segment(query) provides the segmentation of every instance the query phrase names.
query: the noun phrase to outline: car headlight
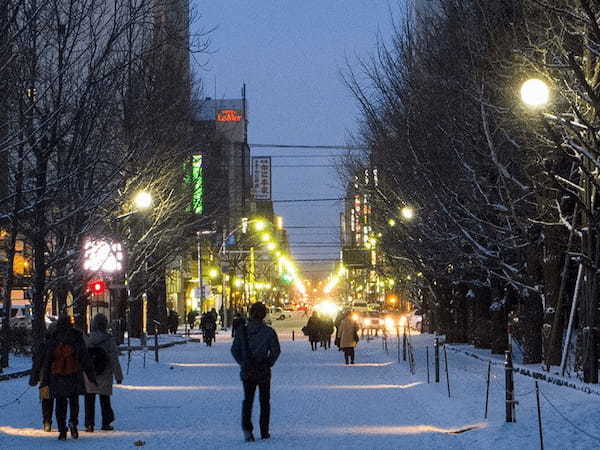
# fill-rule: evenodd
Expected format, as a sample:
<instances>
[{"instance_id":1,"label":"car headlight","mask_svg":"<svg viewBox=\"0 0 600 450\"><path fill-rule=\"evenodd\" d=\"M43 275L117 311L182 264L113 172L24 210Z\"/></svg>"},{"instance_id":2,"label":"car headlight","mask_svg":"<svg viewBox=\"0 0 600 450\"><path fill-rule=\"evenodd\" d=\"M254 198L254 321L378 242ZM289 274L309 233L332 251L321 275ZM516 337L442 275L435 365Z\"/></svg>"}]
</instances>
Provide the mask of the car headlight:
<instances>
[{"instance_id":1,"label":"car headlight","mask_svg":"<svg viewBox=\"0 0 600 450\"><path fill-rule=\"evenodd\" d=\"M352 313L352 320L357 321L359 320L359 318L358 314L354 313L353 315Z\"/></svg>"}]
</instances>

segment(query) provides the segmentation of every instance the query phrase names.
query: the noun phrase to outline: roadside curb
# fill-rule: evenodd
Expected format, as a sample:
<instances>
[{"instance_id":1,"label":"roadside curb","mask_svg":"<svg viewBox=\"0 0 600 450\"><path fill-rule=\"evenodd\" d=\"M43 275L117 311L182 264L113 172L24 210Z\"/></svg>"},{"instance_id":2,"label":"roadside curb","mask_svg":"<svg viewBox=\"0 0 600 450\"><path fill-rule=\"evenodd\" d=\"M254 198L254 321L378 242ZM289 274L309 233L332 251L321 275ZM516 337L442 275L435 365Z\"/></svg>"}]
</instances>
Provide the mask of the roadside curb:
<instances>
[{"instance_id":1,"label":"roadside curb","mask_svg":"<svg viewBox=\"0 0 600 450\"><path fill-rule=\"evenodd\" d=\"M542 381L559 386L566 387L585 393L600 396L600 387L596 388L584 383L579 382L554 374L542 371L538 371L526 366L515 364L513 370L514 372L533 379ZM448 349L456 353L460 353L475 359L485 362L490 362L492 365L504 367L504 362L497 359L487 357L462 349L457 348L450 345L445 345Z\"/></svg>"}]
</instances>

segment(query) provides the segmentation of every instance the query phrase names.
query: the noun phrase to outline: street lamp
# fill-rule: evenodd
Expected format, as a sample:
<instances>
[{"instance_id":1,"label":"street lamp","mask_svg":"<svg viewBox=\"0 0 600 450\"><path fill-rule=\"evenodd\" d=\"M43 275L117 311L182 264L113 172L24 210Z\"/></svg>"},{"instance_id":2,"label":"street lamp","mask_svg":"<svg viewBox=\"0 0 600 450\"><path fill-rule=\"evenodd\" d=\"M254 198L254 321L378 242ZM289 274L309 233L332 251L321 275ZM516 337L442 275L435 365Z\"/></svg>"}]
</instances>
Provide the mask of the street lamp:
<instances>
[{"instance_id":1,"label":"street lamp","mask_svg":"<svg viewBox=\"0 0 600 450\"><path fill-rule=\"evenodd\" d=\"M142 211L148 209L152 206L153 201L153 197L149 192L145 191L139 191L134 198L134 204L138 210Z\"/></svg>"},{"instance_id":2,"label":"street lamp","mask_svg":"<svg viewBox=\"0 0 600 450\"><path fill-rule=\"evenodd\" d=\"M406 220L412 220L415 216L415 212L413 208L409 206L406 206L401 209L401 213L402 217Z\"/></svg>"},{"instance_id":3,"label":"street lamp","mask_svg":"<svg viewBox=\"0 0 600 450\"><path fill-rule=\"evenodd\" d=\"M534 108L539 108L547 105L550 99L550 90L547 84L543 81L539 79L529 79L522 84L520 91L522 101L528 106Z\"/></svg>"}]
</instances>

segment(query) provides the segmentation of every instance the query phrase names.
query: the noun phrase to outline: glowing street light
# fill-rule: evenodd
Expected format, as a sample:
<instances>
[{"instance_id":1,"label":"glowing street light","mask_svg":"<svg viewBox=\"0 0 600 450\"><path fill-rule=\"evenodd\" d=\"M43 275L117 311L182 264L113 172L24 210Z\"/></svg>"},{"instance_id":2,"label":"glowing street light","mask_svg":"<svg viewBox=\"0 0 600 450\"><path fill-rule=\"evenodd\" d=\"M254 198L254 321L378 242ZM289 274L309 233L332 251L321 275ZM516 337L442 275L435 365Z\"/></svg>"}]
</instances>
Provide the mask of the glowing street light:
<instances>
[{"instance_id":1,"label":"glowing street light","mask_svg":"<svg viewBox=\"0 0 600 450\"><path fill-rule=\"evenodd\" d=\"M254 226L256 231L263 231L266 227L266 222L262 220L256 220Z\"/></svg>"},{"instance_id":2,"label":"glowing street light","mask_svg":"<svg viewBox=\"0 0 600 450\"><path fill-rule=\"evenodd\" d=\"M219 271L215 268L211 268L209 271L209 277L212 279L214 279L218 277L219 273Z\"/></svg>"},{"instance_id":3,"label":"glowing street light","mask_svg":"<svg viewBox=\"0 0 600 450\"><path fill-rule=\"evenodd\" d=\"M413 208L408 206L406 206L401 209L401 213L402 217L406 220L411 220L414 218L415 214L415 212Z\"/></svg>"},{"instance_id":4,"label":"glowing street light","mask_svg":"<svg viewBox=\"0 0 600 450\"><path fill-rule=\"evenodd\" d=\"M149 192L145 191L139 191L134 198L134 203L135 207L139 210L145 210L151 207L153 202L153 197Z\"/></svg>"},{"instance_id":5,"label":"glowing street light","mask_svg":"<svg viewBox=\"0 0 600 450\"><path fill-rule=\"evenodd\" d=\"M534 108L543 107L549 102L550 96L550 90L547 84L543 81L539 79L529 79L521 85L520 93L522 101L528 106Z\"/></svg>"},{"instance_id":6,"label":"glowing street light","mask_svg":"<svg viewBox=\"0 0 600 450\"><path fill-rule=\"evenodd\" d=\"M270 251L274 251L277 247L277 245L273 242L269 242L267 245L267 249Z\"/></svg>"},{"instance_id":7,"label":"glowing street light","mask_svg":"<svg viewBox=\"0 0 600 450\"><path fill-rule=\"evenodd\" d=\"M261 240L264 242L269 242L271 239L271 235L268 233L264 233L263 235L262 233Z\"/></svg>"}]
</instances>

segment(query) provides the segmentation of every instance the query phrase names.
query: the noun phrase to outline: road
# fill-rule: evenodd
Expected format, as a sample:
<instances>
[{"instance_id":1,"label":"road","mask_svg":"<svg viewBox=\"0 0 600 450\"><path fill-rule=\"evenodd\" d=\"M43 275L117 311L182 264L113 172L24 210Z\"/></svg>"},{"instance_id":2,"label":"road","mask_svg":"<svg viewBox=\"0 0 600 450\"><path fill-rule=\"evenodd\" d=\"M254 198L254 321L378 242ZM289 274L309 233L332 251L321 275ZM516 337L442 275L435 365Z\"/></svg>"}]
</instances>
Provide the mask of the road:
<instances>
[{"instance_id":1,"label":"road","mask_svg":"<svg viewBox=\"0 0 600 450\"><path fill-rule=\"evenodd\" d=\"M414 341L417 352L417 372L413 376L404 362L398 363L395 344L391 344L389 354L383 351L381 340L361 341L357 353L357 364L345 367L341 353L335 350L311 352L305 338L290 341L289 322L281 324L282 355L273 372L272 399L272 441L244 444L239 424L241 399L239 372L229 353L231 340L222 332L212 349L195 342L162 350L159 365L148 358L144 369L142 352L135 354L124 384L118 387L113 397L116 415L115 432L81 433L78 449L131 448L137 440L150 449L185 448L245 448L249 444L266 448L329 449L337 447L345 449L390 448L412 449L433 448L535 448L537 444L534 402L530 394L519 408L519 423L512 425L503 424L502 386L498 378L493 380L489 421L482 419L485 387L485 369L480 362L455 354L449 354L453 398L448 398L446 382L427 384L423 344L430 342L430 337L416 336ZM25 394L21 403L0 411L0 449L59 448L55 435L41 432L36 392L33 388ZM0 398L11 398L27 387L24 379L0 383ZM563 436L570 439L568 431L557 428L555 442L548 437L547 448L558 448ZM588 410L597 412L597 398ZM583 449L592 442L578 439ZM470 427L475 429L457 434L452 433ZM501 371L495 369L494 376L499 378Z\"/></svg>"}]
</instances>

